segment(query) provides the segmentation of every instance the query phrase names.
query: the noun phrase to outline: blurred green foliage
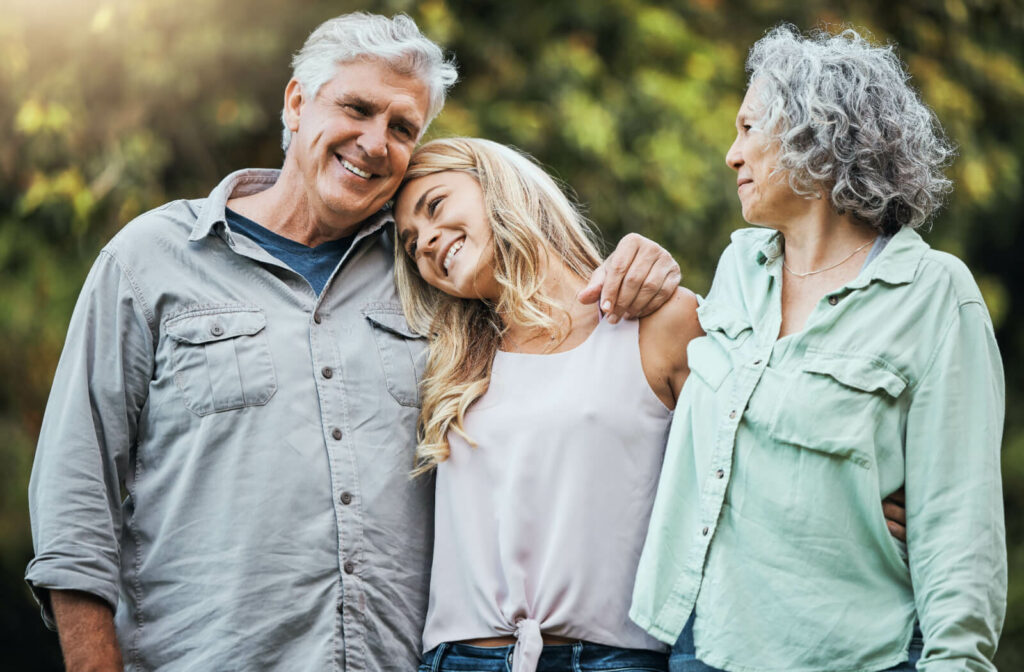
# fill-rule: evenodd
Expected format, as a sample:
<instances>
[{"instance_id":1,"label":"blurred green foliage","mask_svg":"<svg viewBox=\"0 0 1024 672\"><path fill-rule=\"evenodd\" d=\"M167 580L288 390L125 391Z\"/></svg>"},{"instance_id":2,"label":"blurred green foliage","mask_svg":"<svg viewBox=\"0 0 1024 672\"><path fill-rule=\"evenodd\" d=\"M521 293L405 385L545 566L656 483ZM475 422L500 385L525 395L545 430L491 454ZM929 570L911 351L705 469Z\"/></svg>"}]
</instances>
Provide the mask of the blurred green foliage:
<instances>
[{"instance_id":1,"label":"blurred green foliage","mask_svg":"<svg viewBox=\"0 0 1024 672\"><path fill-rule=\"evenodd\" d=\"M902 2L794 0L612 0L570 3L451 0L298 3L278 0L7 0L0 14L0 251L0 432L8 438L0 446L0 636L10 669L60 669L55 637L44 630L20 576L32 553L25 492L41 416L76 294L99 248L131 217L173 198L204 196L223 175L242 166L279 166L279 113L290 55L319 22L345 11L406 12L458 58L462 80L429 135L470 134L511 143L535 155L575 190L609 241L634 230L661 242L677 256L689 287L703 294L731 230L741 225L732 175L723 163L745 82L743 65L747 49L768 28L785 19L803 28L849 23L870 30L876 40L896 42L917 86L960 148L950 172L957 188L928 238L932 245L963 257L975 273L996 324L1007 375L1008 403L1003 465L1011 576L1008 616L997 661L1004 670L1024 669L1024 491L1024 309L1017 297L1024 288L1022 158L1024 154L1024 7L1019 0L906 0Z\"/></svg>"}]
</instances>

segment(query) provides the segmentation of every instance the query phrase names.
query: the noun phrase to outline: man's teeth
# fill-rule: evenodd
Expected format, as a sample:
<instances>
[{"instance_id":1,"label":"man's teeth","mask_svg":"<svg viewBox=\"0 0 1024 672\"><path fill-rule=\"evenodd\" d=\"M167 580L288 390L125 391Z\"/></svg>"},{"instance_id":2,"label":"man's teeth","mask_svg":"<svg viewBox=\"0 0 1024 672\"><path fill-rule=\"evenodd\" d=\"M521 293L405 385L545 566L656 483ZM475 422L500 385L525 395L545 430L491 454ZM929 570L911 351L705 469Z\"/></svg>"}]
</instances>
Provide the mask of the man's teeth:
<instances>
[{"instance_id":1,"label":"man's teeth","mask_svg":"<svg viewBox=\"0 0 1024 672\"><path fill-rule=\"evenodd\" d=\"M447 253L443 263L443 267L447 273L454 257L464 244L464 240L459 240L452 244Z\"/></svg>"},{"instance_id":2,"label":"man's teeth","mask_svg":"<svg viewBox=\"0 0 1024 672\"><path fill-rule=\"evenodd\" d=\"M342 158L340 160L342 165L348 170L353 173L365 179L368 179L372 177L372 174L357 167L346 160Z\"/></svg>"}]
</instances>

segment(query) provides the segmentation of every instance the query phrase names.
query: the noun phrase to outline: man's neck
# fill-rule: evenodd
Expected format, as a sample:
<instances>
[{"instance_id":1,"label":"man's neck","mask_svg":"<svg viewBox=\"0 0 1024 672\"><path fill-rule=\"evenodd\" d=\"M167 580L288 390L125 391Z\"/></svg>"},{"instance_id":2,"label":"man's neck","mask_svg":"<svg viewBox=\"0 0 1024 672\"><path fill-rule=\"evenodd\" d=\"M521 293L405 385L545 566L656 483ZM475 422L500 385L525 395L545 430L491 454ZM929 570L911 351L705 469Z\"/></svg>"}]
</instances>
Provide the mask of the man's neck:
<instances>
[{"instance_id":1,"label":"man's neck","mask_svg":"<svg viewBox=\"0 0 1024 672\"><path fill-rule=\"evenodd\" d=\"M356 233L364 220L352 222L336 222L337 214L322 211L323 205L314 202L307 190L303 180L294 170L289 170L287 163L278 180L270 187L254 194L230 199L227 204L229 208L279 235L309 247L314 247L328 241L339 239Z\"/></svg>"}]
</instances>

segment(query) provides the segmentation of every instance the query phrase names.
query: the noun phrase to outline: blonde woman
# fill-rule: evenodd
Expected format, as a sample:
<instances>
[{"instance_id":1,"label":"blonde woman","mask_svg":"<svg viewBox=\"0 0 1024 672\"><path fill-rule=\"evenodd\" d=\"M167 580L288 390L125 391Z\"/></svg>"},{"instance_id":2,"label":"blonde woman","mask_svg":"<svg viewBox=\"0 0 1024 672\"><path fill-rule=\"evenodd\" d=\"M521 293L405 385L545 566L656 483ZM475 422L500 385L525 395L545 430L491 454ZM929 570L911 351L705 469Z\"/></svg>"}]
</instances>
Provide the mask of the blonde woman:
<instances>
[{"instance_id":1,"label":"blonde woman","mask_svg":"<svg viewBox=\"0 0 1024 672\"><path fill-rule=\"evenodd\" d=\"M588 224L551 178L529 159L507 147L481 139L448 139L427 143L414 154L395 208L399 241L396 275L409 324L431 337L419 431L418 472L436 471L435 545L422 670L599 670L665 670L667 648L631 623L626 611L658 477L671 410L687 375L686 344L700 333L694 295L683 288L652 314L639 320L614 323L574 298L601 261Z\"/></svg>"}]
</instances>

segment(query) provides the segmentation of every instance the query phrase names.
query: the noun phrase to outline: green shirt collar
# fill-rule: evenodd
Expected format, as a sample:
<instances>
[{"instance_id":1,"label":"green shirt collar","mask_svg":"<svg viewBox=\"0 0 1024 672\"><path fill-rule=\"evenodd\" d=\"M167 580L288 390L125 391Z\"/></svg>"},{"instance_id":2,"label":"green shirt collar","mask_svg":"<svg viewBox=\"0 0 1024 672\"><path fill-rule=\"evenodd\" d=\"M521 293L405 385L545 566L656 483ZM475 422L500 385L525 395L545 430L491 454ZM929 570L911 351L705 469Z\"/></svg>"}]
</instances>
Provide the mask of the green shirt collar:
<instances>
[{"instance_id":1,"label":"green shirt collar","mask_svg":"<svg viewBox=\"0 0 1024 672\"><path fill-rule=\"evenodd\" d=\"M911 282L915 276L920 262L929 247L914 229L904 226L896 233L876 259L869 264L866 270L845 286L849 289L858 289L868 285L876 280L892 285L899 285ZM759 265L766 266L782 256L783 242L781 233L775 232L759 247L754 248L755 259Z\"/></svg>"}]
</instances>

